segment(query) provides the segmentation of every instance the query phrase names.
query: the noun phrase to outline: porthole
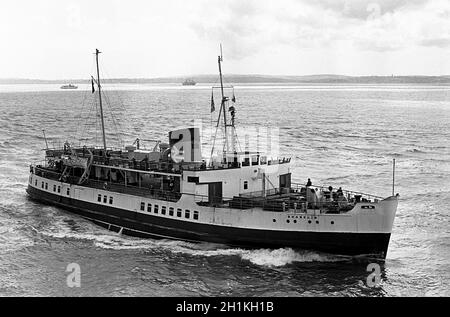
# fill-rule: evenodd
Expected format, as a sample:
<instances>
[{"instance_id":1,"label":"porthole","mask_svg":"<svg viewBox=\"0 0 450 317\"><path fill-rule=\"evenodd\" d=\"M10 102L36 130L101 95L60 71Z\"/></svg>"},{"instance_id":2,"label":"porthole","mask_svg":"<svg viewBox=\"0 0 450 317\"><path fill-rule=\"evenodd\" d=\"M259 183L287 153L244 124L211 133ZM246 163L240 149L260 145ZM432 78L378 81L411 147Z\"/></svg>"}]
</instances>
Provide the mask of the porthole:
<instances>
[{"instance_id":1,"label":"porthole","mask_svg":"<svg viewBox=\"0 0 450 317\"><path fill-rule=\"evenodd\" d=\"M311 220L308 220L308 223L311 224Z\"/></svg>"},{"instance_id":2,"label":"porthole","mask_svg":"<svg viewBox=\"0 0 450 317\"><path fill-rule=\"evenodd\" d=\"M332 226L334 223L334 221L331 221Z\"/></svg>"},{"instance_id":3,"label":"porthole","mask_svg":"<svg viewBox=\"0 0 450 317\"><path fill-rule=\"evenodd\" d=\"M319 221L316 221L316 224L319 224Z\"/></svg>"},{"instance_id":4,"label":"porthole","mask_svg":"<svg viewBox=\"0 0 450 317\"><path fill-rule=\"evenodd\" d=\"M297 220L294 220L294 223L297 223Z\"/></svg>"},{"instance_id":5,"label":"porthole","mask_svg":"<svg viewBox=\"0 0 450 317\"><path fill-rule=\"evenodd\" d=\"M276 221L276 219L273 219L274 224Z\"/></svg>"},{"instance_id":6,"label":"porthole","mask_svg":"<svg viewBox=\"0 0 450 317\"><path fill-rule=\"evenodd\" d=\"M290 223L290 220L286 220L287 223Z\"/></svg>"}]
</instances>

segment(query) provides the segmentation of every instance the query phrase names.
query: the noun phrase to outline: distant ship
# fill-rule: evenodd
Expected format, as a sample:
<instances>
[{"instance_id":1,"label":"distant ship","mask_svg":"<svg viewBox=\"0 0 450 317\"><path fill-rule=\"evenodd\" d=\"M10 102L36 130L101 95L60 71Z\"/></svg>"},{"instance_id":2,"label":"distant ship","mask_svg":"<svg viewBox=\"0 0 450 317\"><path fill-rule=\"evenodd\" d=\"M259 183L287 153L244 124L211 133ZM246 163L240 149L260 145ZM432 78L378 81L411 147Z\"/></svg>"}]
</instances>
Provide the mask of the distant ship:
<instances>
[{"instance_id":1,"label":"distant ship","mask_svg":"<svg viewBox=\"0 0 450 317\"><path fill-rule=\"evenodd\" d=\"M167 144L159 141L153 150L140 149L139 140L124 149L107 148L102 102L97 50L97 79L92 78L92 87L97 82L98 98L102 127L103 147L84 146L76 147L66 142L63 148L45 149L45 163L31 164L27 192L32 199L62 207L82 216L112 231L138 237L182 240L190 242L204 241L248 248L283 248L308 249L346 255L370 254L382 259L386 257L399 198L398 194L386 197L381 197L344 190L314 186L308 181L307 185L293 183L290 178L293 171L290 158L276 158L260 152L238 150L238 142L235 127L235 98L225 96L221 68L222 56L218 57L220 85L221 95L221 105L217 121L216 129L224 128L225 145L218 155L207 158L202 157L199 128L190 127L169 132ZM211 109L215 111L212 98Z\"/></svg>"},{"instance_id":2,"label":"distant ship","mask_svg":"<svg viewBox=\"0 0 450 317\"><path fill-rule=\"evenodd\" d=\"M196 85L196 82L192 79L187 79L181 84L184 86L192 86Z\"/></svg>"},{"instance_id":3,"label":"distant ship","mask_svg":"<svg viewBox=\"0 0 450 317\"><path fill-rule=\"evenodd\" d=\"M63 89L78 89L78 86L71 84L67 84L69 85L64 85L59 88Z\"/></svg>"}]
</instances>

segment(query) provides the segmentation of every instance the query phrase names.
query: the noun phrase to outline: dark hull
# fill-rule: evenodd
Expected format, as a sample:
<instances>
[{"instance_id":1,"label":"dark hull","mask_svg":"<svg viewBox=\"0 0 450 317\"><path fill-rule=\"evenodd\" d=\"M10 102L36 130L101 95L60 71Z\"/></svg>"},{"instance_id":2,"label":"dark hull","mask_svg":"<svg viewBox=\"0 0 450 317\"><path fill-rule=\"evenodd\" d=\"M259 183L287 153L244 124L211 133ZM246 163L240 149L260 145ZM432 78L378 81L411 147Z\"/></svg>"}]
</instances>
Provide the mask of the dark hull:
<instances>
[{"instance_id":1,"label":"dark hull","mask_svg":"<svg viewBox=\"0 0 450 317\"><path fill-rule=\"evenodd\" d=\"M52 194L29 186L27 192L32 199L62 207L91 220L105 228L128 235L145 238L163 238L199 242L203 241L247 248L281 248L288 247L296 249L304 249L344 255L373 255L379 258L385 258L390 238L390 233L351 233L317 232L285 231L249 229L227 227L191 222L187 222L169 218L143 214L102 205L94 204Z\"/></svg>"}]
</instances>

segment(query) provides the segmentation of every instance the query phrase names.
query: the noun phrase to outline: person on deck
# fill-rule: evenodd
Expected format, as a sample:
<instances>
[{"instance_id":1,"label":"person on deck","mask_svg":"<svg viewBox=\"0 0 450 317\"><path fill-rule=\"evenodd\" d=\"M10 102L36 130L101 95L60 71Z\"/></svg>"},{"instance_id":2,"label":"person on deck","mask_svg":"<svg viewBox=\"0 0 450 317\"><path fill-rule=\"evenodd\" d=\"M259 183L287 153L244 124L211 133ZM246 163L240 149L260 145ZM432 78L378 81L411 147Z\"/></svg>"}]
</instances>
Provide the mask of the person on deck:
<instances>
[{"instance_id":1,"label":"person on deck","mask_svg":"<svg viewBox=\"0 0 450 317\"><path fill-rule=\"evenodd\" d=\"M309 177L308 180L306 184L306 187L312 186L312 183Z\"/></svg>"}]
</instances>

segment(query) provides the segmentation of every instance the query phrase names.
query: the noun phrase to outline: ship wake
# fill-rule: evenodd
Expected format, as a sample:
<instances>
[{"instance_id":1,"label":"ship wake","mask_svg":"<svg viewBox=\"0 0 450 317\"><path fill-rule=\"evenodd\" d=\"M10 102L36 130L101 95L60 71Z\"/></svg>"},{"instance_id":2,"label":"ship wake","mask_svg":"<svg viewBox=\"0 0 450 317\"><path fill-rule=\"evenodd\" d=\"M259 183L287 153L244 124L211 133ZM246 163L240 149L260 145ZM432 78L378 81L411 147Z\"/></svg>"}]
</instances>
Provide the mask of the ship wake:
<instances>
[{"instance_id":1,"label":"ship wake","mask_svg":"<svg viewBox=\"0 0 450 317\"><path fill-rule=\"evenodd\" d=\"M176 254L183 254L187 256L200 257L238 257L242 260L260 266L279 267L297 263L318 262L333 262L348 261L348 258L339 256L316 252L303 250L295 250L290 248L270 249L246 249L231 247L224 245L208 243L196 243L174 240L139 239L103 230L91 224L73 227L66 219L58 219L49 227L38 231L39 235L49 238L68 240L75 240L89 242L95 247L107 250L137 250L153 252L167 251Z\"/></svg>"}]
</instances>

